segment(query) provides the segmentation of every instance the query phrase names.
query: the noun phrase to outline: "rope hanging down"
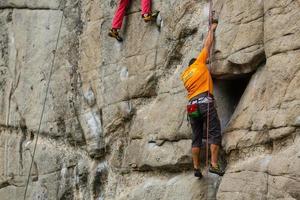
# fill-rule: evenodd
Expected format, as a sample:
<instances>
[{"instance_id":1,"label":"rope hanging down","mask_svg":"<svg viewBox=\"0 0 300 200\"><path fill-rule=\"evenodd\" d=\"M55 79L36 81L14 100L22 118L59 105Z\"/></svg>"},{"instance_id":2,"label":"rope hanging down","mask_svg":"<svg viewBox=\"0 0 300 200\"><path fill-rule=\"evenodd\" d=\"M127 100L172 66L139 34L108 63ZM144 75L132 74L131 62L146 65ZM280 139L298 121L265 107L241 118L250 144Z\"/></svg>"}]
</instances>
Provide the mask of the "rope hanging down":
<instances>
[{"instance_id":1,"label":"rope hanging down","mask_svg":"<svg viewBox=\"0 0 300 200\"><path fill-rule=\"evenodd\" d=\"M56 41L55 49L53 52L53 59L52 59L50 71L46 88L46 92L43 104L41 115L40 119L37 133L33 152L30 166L27 180L24 195L24 200L26 199L26 195L27 193L30 176L34 160L34 157L36 152L37 144L40 132L41 124L43 119L45 108L46 103L48 95L50 83L51 81L51 77L53 73L53 68L56 56L57 48L58 48L58 44L61 32L61 30L63 19L63 13L62 11L60 22L58 33Z\"/></svg>"},{"instance_id":2,"label":"rope hanging down","mask_svg":"<svg viewBox=\"0 0 300 200\"><path fill-rule=\"evenodd\" d=\"M209 145L208 141L209 133L209 126L210 116L209 118L210 113L209 109L210 109L209 101L207 104L207 111L206 132L206 166L208 171L209 165ZM208 24L209 30L213 22L213 17L212 4L212 0L210 0L209 3L209 22ZM213 43L212 43L209 54L209 70L211 70L212 66L211 67L212 63L213 45ZM210 96L209 92L208 91L208 96Z\"/></svg>"}]
</instances>

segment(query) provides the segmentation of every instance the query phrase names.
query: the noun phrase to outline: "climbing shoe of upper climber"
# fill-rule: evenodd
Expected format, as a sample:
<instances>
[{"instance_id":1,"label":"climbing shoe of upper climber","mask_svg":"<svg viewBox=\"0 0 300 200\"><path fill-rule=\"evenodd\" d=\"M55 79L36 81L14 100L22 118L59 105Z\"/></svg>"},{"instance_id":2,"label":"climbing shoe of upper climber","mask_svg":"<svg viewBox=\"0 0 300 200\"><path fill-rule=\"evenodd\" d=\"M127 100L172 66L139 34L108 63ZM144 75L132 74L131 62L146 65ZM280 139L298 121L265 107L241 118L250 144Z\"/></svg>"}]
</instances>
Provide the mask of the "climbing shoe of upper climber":
<instances>
[{"instance_id":1,"label":"climbing shoe of upper climber","mask_svg":"<svg viewBox=\"0 0 300 200\"><path fill-rule=\"evenodd\" d=\"M109 33L108 34L109 36L115 38L117 41L122 42L123 40L123 38L119 35L119 31L116 29L110 29Z\"/></svg>"},{"instance_id":2,"label":"climbing shoe of upper climber","mask_svg":"<svg viewBox=\"0 0 300 200\"><path fill-rule=\"evenodd\" d=\"M142 15L143 20L147 23L148 22L156 20L157 17L159 13L159 11L155 11L149 14L146 14Z\"/></svg>"}]
</instances>

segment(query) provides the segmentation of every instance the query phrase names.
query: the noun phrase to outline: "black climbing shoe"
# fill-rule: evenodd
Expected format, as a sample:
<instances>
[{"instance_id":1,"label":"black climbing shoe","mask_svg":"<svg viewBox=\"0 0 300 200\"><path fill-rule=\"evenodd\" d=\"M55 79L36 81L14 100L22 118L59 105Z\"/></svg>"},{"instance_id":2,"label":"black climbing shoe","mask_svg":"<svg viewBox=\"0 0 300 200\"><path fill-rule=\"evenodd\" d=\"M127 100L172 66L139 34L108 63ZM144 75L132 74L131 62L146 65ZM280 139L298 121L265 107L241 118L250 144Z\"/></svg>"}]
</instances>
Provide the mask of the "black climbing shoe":
<instances>
[{"instance_id":1,"label":"black climbing shoe","mask_svg":"<svg viewBox=\"0 0 300 200\"><path fill-rule=\"evenodd\" d=\"M159 11L155 11L149 14L143 14L142 17L146 23L152 21L156 20L157 17L159 13Z\"/></svg>"},{"instance_id":2,"label":"black climbing shoe","mask_svg":"<svg viewBox=\"0 0 300 200\"><path fill-rule=\"evenodd\" d=\"M213 167L210 163L209 172L216 174L220 176L223 176L225 172L223 172L225 171L221 169L219 165L219 164L215 167Z\"/></svg>"},{"instance_id":3,"label":"black climbing shoe","mask_svg":"<svg viewBox=\"0 0 300 200\"><path fill-rule=\"evenodd\" d=\"M201 172L200 169L194 169L194 176L199 178L200 180L203 176Z\"/></svg>"},{"instance_id":4,"label":"black climbing shoe","mask_svg":"<svg viewBox=\"0 0 300 200\"><path fill-rule=\"evenodd\" d=\"M116 41L122 42L123 40L122 36L121 38L117 29L110 29L109 33L108 34L109 36L114 38L118 40Z\"/></svg>"}]
</instances>

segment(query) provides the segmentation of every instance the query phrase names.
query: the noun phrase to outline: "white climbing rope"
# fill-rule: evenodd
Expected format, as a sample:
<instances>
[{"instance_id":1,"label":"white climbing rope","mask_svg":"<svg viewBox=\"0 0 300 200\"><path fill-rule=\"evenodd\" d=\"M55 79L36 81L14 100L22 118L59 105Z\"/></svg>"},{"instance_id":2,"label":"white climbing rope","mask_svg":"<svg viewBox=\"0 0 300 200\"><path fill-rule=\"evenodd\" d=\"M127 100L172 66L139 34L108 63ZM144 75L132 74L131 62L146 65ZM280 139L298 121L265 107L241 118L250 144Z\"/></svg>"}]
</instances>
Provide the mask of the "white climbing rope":
<instances>
[{"instance_id":1,"label":"white climbing rope","mask_svg":"<svg viewBox=\"0 0 300 200\"><path fill-rule=\"evenodd\" d=\"M64 14L63 11L62 11L60 23L57 37L56 42L55 49L53 52L53 59L52 59L50 71L46 88L46 92L43 104L41 115L40 119L37 133L35 143L33 152L30 166L27 180L24 195L24 200L26 199L26 195L27 193L30 176L34 160L34 157L36 152L37 144L40 132L40 130L44 114L46 102L47 100L51 78L53 72L53 68L56 56L56 52L58 47L59 37L60 39L61 30L63 19Z\"/></svg>"}]
</instances>

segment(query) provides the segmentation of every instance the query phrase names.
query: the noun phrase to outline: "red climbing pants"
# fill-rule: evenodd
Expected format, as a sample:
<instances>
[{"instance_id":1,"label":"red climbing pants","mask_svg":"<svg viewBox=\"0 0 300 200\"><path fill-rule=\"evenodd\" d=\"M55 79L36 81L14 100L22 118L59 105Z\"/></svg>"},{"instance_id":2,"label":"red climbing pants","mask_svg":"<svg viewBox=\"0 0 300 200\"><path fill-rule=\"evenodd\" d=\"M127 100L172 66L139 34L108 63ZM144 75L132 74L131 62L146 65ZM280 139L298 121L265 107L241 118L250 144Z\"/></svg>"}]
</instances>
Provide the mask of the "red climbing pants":
<instances>
[{"instance_id":1,"label":"red climbing pants","mask_svg":"<svg viewBox=\"0 0 300 200\"><path fill-rule=\"evenodd\" d=\"M121 29L123 20L125 13L126 9L130 2L130 0L120 0L118 7L114 16L112 24L112 28L117 29ZM147 14L151 12L151 0L141 0L141 5L142 15L145 14Z\"/></svg>"}]
</instances>

